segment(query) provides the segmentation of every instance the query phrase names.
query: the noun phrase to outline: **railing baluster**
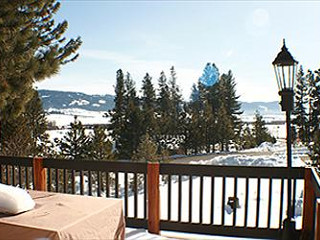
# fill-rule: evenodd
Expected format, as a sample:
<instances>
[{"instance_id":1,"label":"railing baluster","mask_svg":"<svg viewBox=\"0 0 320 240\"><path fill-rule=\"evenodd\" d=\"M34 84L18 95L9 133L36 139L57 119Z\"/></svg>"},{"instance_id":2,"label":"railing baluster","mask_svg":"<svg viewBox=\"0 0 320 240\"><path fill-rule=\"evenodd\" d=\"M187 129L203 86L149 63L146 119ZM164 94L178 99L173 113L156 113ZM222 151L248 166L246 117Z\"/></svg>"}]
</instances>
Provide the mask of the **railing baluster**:
<instances>
[{"instance_id":1,"label":"railing baluster","mask_svg":"<svg viewBox=\"0 0 320 240\"><path fill-rule=\"evenodd\" d=\"M295 179L293 179L294 182L293 187L293 191L292 206L292 214L293 218L295 215L295 211L296 197L296 186L297 188L296 183L297 180Z\"/></svg>"},{"instance_id":2,"label":"railing baluster","mask_svg":"<svg viewBox=\"0 0 320 240\"><path fill-rule=\"evenodd\" d=\"M189 221L187 222L191 223L192 221L192 196L193 198L192 191L192 175L189 175Z\"/></svg>"},{"instance_id":3,"label":"railing baluster","mask_svg":"<svg viewBox=\"0 0 320 240\"><path fill-rule=\"evenodd\" d=\"M268 206L268 214L267 227L269 230L271 223L271 210L272 194L272 178L269 178L269 191Z\"/></svg>"},{"instance_id":4,"label":"railing baluster","mask_svg":"<svg viewBox=\"0 0 320 240\"><path fill-rule=\"evenodd\" d=\"M137 180L137 173L134 173L134 218L137 218L138 212L138 191L137 184L138 186L137 182L138 178Z\"/></svg>"},{"instance_id":5,"label":"railing baluster","mask_svg":"<svg viewBox=\"0 0 320 240\"><path fill-rule=\"evenodd\" d=\"M245 182L246 187L245 188L245 204L244 219L244 227L248 227L248 216L249 212L248 214L249 208L248 209L249 201L249 178L245 178L246 181Z\"/></svg>"},{"instance_id":6,"label":"railing baluster","mask_svg":"<svg viewBox=\"0 0 320 240\"><path fill-rule=\"evenodd\" d=\"M80 177L80 195L84 195L84 178L83 180L84 176L83 172L81 169L79 173Z\"/></svg>"},{"instance_id":7,"label":"railing baluster","mask_svg":"<svg viewBox=\"0 0 320 240\"><path fill-rule=\"evenodd\" d=\"M222 178L222 198L221 202L222 200L221 204L222 204L221 209L222 213L221 211L221 225L224 226L225 224L225 186L226 178L224 175Z\"/></svg>"},{"instance_id":8,"label":"railing baluster","mask_svg":"<svg viewBox=\"0 0 320 240\"><path fill-rule=\"evenodd\" d=\"M124 179L124 193L125 191L124 195L125 193L124 200L124 214L126 218L128 215L128 174L129 173L125 172Z\"/></svg>"},{"instance_id":9,"label":"railing baluster","mask_svg":"<svg viewBox=\"0 0 320 240\"><path fill-rule=\"evenodd\" d=\"M100 197L101 197L101 184L102 178L101 180L101 175L100 171L97 171L97 196Z\"/></svg>"},{"instance_id":10,"label":"railing baluster","mask_svg":"<svg viewBox=\"0 0 320 240\"><path fill-rule=\"evenodd\" d=\"M3 176L3 171L1 163L0 165L0 183L3 183L3 178L2 180Z\"/></svg>"},{"instance_id":11,"label":"railing baluster","mask_svg":"<svg viewBox=\"0 0 320 240\"><path fill-rule=\"evenodd\" d=\"M71 188L72 194L75 194L75 170L72 170L71 173L71 186L72 184Z\"/></svg>"},{"instance_id":12,"label":"railing baluster","mask_svg":"<svg viewBox=\"0 0 320 240\"><path fill-rule=\"evenodd\" d=\"M237 203L238 202L234 202L233 217L233 226L236 226L236 222L237 210ZM234 195L235 201L237 200L235 199L239 199L237 197L237 193L238 179L236 176L234 179Z\"/></svg>"},{"instance_id":13,"label":"railing baluster","mask_svg":"<svg viewBox=\"0 0 320 240\"><path fill-rule=\"evenodd\" d=\"M68 183L67 176L67 170L65 169L63 169L63 177L64 181L63 185L64 183L64 188L63 189L64 193L67 193L67 187Z\"/></svg>"},{"instance_id":14,"label":"railing baluster","mask_svg":"<svg viewBox=\"0 0 320 240\"><path fill-rule=\"evenodd\" d=\"M147 175L148 174L144 173L144 219L147 219Z\"/></svg>"},{"instance_id":15,"label":"railing baluster","mask_svg":"<svg viewBox=\"0 0 320 240\"><path fill-rule=\"evenodd\" d=\"M91 196L92 196L92 171L88 171L88 195Z\"/></svg>"},{"instance_id":16,"label":"railing baluster","mask_svg":"<svg viewBox=\"0 0 320 240\"><path fill-rule=\"evenodd\" d=\"M15 168L14 165L11 165L12 177L12 185L15 186L16 186L15 172Z\"/></svg>"},{"instance_id":17,"label":"railing baluster","mask_svg":"<svg viewBox=\"0 0 320 240\"><path fill-rule=\"evenodd\" d=\"M106 174L106 197L109 197L110 195L109 188L110 190L109 181L109 172L104 173Z\"/></svg>"},{"instance_id":18,"label":"railing baluster","mask_svg":"<svg viewBox=\"0 0 320 240\"><path fill-rule=\"evenodd\" d=\"M203 176L200 176L200 189L199 204L199 220L201 224L203 221Z\"/></svg>"},{"instance_id":19,"label":"railing baluster","mask_svg":"<svg viewBox=\"0 0 320 240\"><path fill-rule=\"evenodd\" d=\"M35 184L34 186L35 181L34 176L35 176L34 172L34 168L32 167L31 166L31 171L32 175L31 176L33 187L34 190L35 188Z\"/></svg>"},{"instance_id":20,"label":"railing baluster","mask_svg":"<svg viewBox=\"0 0 320 240\"><path fill-rule=\"evenodd\" d=\"M171 218L171 176L169 173L168 178L168 219L170 222Z\"/></svg>"},{"instance_id":21,"label":"railing baluster","mask_svg":"<svg viewBox=\"0 0 320 240\"><path fill-rule=\"evenodd\" d=\"M25 167L25 175L26 189L29 189L29 171L28 167Z\"/></svg>"},{"instance_id":22,"label":"railing baluster","mask_svg":"<svg viewBox=\"0 0 320 240\"><path fill-rule=\"evenodd\" d=\"M118 192L119 188L118 190L119 182L119 175L118 177L119 172L115 172L115 198L118 198L119 196Z\"/></svg>"},{"instance_id":23,"label":"railing baluster","mask_svg":"<svg viewBox=\"0 0 320 240\"><path fill-rule=\"evenodd\" d=\"M9 165L6 165L6 184L9 185Z\"/></svg>"},{"instance_id":24,"label":"railing baluster","mask_svg":"<svg viewBox=\"0 0 320 240\"><path fill-rule=\"evenodd\" d=\"M2 165L0 163L0 183L2 183Z\"/></svg>"},{"instance_id":25,"label":"railing baluster","mask_svg":"<svg viewBox=\"0 0 320 240\"><path fill-rule=\"evenodd\" d=\"M59 169L56 169L56 192L60 191L59 190Z\"/></svg>"},{"instance_id":26,"label":"railing baluster","mask_svg":"<svg viewBox=\"0 0 320 240\"><path fill-rule=\"evenodd\" d=\"M20 165L18 167L18 175L19 179L18 177L19 183L19 185L22 189L22 169Z\"/></svg>"},{"instance_id":27,"label":"railing baluster","mask_svg":"<svg viewBox=\"0 0 320 240\"><path fill-rule=\"evenodd\" d=\"M215 187L215 181L213 175L211 178L211 209L210 224L213 225L214 223L214 199L215 193L214 195Z\"/></svg>"},{"instance_id":28,"label":"railing baluster","mask_svg":"<svg viewBox=\"0 0 320 240\"><path fill-rule=\"evenodd\" d=\"M284 188L283 187L284 183L284 179L282 177L280 187L280 207L279 222L279 229L281 229L282 222L283 210L283 201L284 195L283 197L284 192Z\"/></svg>"},{"instance_id":29,"label":"railing baluster","mask_svg":"<svg viewBox=\"0 0 320 240\"><path fill-rule=\"evenodd\" d=\"M48 174L47 185L48 183L47 188L50 193L51 191L52 179L51 168L48 168L47 170Z\"/></svg>"},{"instance_id":30,"label":"railing baluster","mask_svg":"<svg viewBox=\"0 0 320 240\"><path fill-rule=\"evenodd\" d=\"M255 225L257 229L259 227L260 213L260 200L261 196L260 198L261 184L261 179L262 178L258 177L257 182L257 194L256 209L256 221Z\"/></svg>"},{"instance_id":31,"label":"railing baluster","mask_svg":"<svg viewBox=\"0 0 320 240\"><path fill-rule=\"evenodd\" d=\"M178 178L178 222L181 222L181 216L182 200L182 175L179 175Z\"/></svg>"}]
</instances>

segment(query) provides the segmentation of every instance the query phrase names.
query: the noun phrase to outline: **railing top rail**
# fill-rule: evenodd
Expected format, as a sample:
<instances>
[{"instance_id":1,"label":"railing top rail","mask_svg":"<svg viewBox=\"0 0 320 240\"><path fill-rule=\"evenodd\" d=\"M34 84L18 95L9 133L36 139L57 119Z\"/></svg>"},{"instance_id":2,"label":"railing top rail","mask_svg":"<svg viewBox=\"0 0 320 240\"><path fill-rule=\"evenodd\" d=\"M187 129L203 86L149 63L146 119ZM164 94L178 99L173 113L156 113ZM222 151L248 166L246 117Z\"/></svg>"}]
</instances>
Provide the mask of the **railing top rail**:
<instances>
[{"instance_id":1,"label":"railing top rail","mask_svg":"<svg viewBox=\"0 0 320 240\"><path fill-rule=\"evenodd\" d=\"M0 165L12 165L16 166L31 167L33 166L33 158L27 157L20 157L4 156L0 156Z\"/></svg>"},{"instance_id":2,"label":"railing top rail","mask_svg":"<svg viewBox=\"0 0 320 240\"><path fill-rule=\"evenodd\" d=\"M96 171L123 172L132 173L147 173L147 163L132 162L122 161L104 161L82 160L76 160L56 159L52 159L44 158L43 161L43 167L47 168L64 169L76 170L81 171L79 170Z\"/></svg>"},{"instance_id":3,"label":"railing top rail","mask_svg":"<svg viewBox=\"0 0 320 240\"><path fill-rule=\"evenodd\" d=\"M270 178L274 178L285 179L289 177L297 179L303 179L305 173L303 167L296 167L289 169L285 167L263 167L241 166L230 166L204 165L182 164L160 164L160 174L181 175L205 176L226 177L235 177Z\"/></svg>"}]
</instances>

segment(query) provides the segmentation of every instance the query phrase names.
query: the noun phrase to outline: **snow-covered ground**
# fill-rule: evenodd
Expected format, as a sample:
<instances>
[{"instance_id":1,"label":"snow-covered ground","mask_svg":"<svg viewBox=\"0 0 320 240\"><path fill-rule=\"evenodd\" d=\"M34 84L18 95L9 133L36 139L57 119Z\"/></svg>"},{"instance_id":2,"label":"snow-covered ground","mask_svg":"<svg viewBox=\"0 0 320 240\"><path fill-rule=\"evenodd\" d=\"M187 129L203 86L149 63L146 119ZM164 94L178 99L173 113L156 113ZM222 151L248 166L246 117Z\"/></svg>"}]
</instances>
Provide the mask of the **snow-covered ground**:
<instances>
[{"instance_id":1,"label":"snow-covered ground","mask_svg":"<svg viewBox=\"0 0 320 240\"><path fill-rule=\"evenodd\" d=\"M106 124L110 121L109 120L108 118L104 117L105 112L95 111L89 111L81 109L75 108L72 108L68 109L50 109L47 111L56 111L63 112L63 114L54 113L50 114L47 115L47 117L48 121L52 122L56 126L60 128L69 126L72 121L73 123L75 115L82 123L83 124Z\"/></svg>"},{"instance_id":2,"label":"snow-covered ground","mask_svg":"<svg viewBox=\"0 0 320 240\"><path fill-rule=\"evenodd\" d=\"M208 160L200 160L191 162L191 164L219 165L240 166L270 166L268 167L286 166L286 148L285 141L281 140L274 144L265 143L256 148L243 151L230 155L223 155L214 157ZM271 223L271 228L278 228L279 224L280 194L280 180L275 178L272 182ZM270 183L268 179L261 179L260 211L259 222L259 227L267 227L267 221L269 192L264 190L269 188ZM249 179L249 211L248 226L255 226L255 211L257 203L257 179ZM237 191L241 208L237 208L236 226L243 226L245 211L244 205L245 197L245 179L238 178ZM196 223L199 222L199 211L200 177L193 177L192 182L193 191L192 196L192 222ZM221 224L221 212L223 207L222 200L222 178L215 177L215 209L214 224ZM298 180L296 190L295 215L297 229L301 229L302 215L303 180ZM227 204L228 197L234 194L234 178L227 178L226 183L225 216L225 225L232 225L233 215L233 211ZM182 212L181 221L188 221L189 189L189 177L184 176L182 182ZM178 184L177 177L172 176L171 209L171 220L178 220ZM105 123L109 122L107 118L102 117L103 113L96 113L95 117L88 113L78 112L78 119L84 124ZM161 201L161 219L167 220L167 207L168 186L167 182L161 179L160 191ZM163 239L161 237L147 234L145 230L128 229L127 234L128 239ZM203 200L203 223L210 223L210 191L204 191ZM301 157L307 155L307 149L300 147L293 147L293 166L304 166ZM73 116L70 112L70 115L49 115L49 119L56 122L57 126L66 126L73 121ZM285 138L285 124L281 125L267 125L271 133L278 138ZM138 195L138 217L143 218L144 214L144 195L142 191ZM184 237L182 233L162 233L162 235L172 238L188 238L197 239L196 235L188 235ZM128 217L134 217L134 196L130 195L128 201ZM66 130L49 131L51 138L64 136ZM283 215L285 218L287 205L286 196L287 189L285 180L284 185ZM204 189L212 189L210 177L203 177L203 184ZM123 193L124 179L124 174L120 173L119 178L120 189ZM216 237L212 238L209 237L205 239L235 239L233 238L220 238Z\"/></svg>"}]
</instances>

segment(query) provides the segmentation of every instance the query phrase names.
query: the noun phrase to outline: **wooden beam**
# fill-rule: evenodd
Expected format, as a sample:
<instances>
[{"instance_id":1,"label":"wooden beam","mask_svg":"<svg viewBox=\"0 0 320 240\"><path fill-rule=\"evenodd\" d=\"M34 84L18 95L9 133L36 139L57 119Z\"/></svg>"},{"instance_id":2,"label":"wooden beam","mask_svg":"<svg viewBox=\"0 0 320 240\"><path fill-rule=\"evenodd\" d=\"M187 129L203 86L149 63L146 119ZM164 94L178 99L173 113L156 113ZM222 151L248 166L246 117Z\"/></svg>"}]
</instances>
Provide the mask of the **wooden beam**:
<instances>
[{"instance_id":1,"label":"wooden beam","mask_svg":"<svg viewBox=\"0 0 320 240\"><path fill-rule=\"evenodd\" d=\"M316 206L316 216L315 231L315 238L313 239L320 239L320 199L317 199Z\"/></svg>"},{"instance_id":2,"label":"wooden beam","mask_svg":"<svg viewBox=\"0 0 320 240\"><path fill-rule=\"evenodd\" d=\"M314 203L315 197L314 190L312 184L312 173L311 168L306 168L305 171L304 192L304 196L303 217L303 221L302 226L303 236L311 236L313 231L314 217Z\"/></svg>"},{"instance_id":3,"label":"wooden beam","mask_svg":"<svg viewBox=\"0 0 320 240\"><path fill-rule=\"evenodd\" d=\"M35 157L34 159L33 157L33 161L34 179L34 190L42 191L46 191L46 170L43 166L43 158L39 157Z\"/></svg>"},{"instance_id":4,"label":"wooden beam","mask_svg":"<svg viewBox=\"0 0 320 240\"><path fill-rule=\"evenodd\" d=\"M158 163L153 163L149 162L148 164L147 171L147 177L148 199L148 230L150 233L159 234L160 232L160 201L159 180L159 174L160 164Z\"/></svg>"}]
</instances>

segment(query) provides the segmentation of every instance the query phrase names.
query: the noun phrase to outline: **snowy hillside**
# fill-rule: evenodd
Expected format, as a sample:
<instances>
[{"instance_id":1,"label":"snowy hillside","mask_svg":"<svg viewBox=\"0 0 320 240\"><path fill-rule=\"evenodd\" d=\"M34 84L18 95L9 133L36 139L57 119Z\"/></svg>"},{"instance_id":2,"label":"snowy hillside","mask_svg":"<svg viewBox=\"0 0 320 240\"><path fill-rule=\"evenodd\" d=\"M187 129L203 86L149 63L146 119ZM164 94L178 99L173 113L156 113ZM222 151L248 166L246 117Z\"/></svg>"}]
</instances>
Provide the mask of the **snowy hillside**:
<instances>
[{"instance_id":1,"label":"snowy hillside","mask_svg":"<svg viewBox=\"0 0 320 240\"><path fill-rule=\"evenodd\" d=\"M114 107L114 97L111 95L90 95L78 92L66 92L62 91L42 90L38 90L40 96L42 100L44 109L50 113L64 113L66 109L72 109L76 108L85 110L90 111L108 111Z\"/></svg>"}]
</instances>

